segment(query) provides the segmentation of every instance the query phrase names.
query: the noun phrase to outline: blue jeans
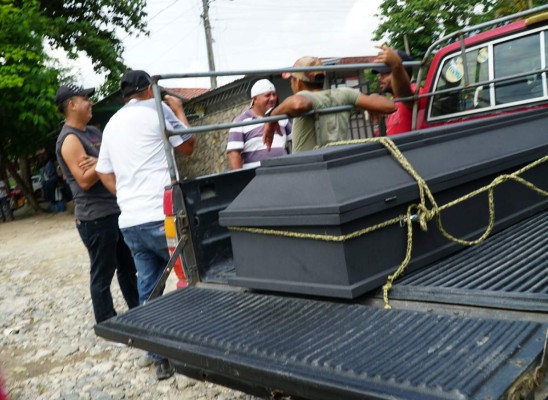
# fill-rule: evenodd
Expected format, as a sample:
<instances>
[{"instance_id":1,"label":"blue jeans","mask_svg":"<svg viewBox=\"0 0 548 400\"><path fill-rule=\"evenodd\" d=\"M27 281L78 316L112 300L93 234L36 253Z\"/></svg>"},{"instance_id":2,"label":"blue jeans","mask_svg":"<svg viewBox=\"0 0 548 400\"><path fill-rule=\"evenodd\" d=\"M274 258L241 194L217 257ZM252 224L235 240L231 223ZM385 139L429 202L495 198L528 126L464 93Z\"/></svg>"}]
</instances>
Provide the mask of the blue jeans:
<instances>
[{"instance_id":1,"label":"blue jeans","mask_svg":"<svg viewBox=\"0 0 548 400\"><path fill-rule=\"evenodd\" d=\"M160 279L167 264L170 258L165 235L165 230L163 221L157 221L143 224L122 229L125 240L133 255L138 274L139 303L142 304L148 299L156 284Z\"/></svg>"},{"instance_id":2,"label":"blue jeans","mask_svg":"<svg viewBox=\"0 0 548 400\"><path fill-rule=\"evenodd\" d=\"M114 214L91 221L76 221L77 229L90 257L90 289L95 319L99 323L116 315L111 294L110 287L115 271L122 294L129 308L139 306L136 270L131 253L124 241L123 236L118 227L118 215Z\"/></svg>"}]
</instances>

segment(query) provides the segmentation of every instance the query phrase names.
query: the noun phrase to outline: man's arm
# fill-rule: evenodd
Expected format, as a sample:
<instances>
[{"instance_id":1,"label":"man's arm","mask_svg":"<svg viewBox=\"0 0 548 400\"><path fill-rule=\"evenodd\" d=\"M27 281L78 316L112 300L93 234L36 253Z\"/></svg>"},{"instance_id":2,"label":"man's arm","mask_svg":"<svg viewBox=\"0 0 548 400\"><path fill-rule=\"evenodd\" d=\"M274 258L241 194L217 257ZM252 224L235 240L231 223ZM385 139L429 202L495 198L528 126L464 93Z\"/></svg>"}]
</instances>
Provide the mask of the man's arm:
<instances>
[{"instance_id":1,"label":"man's arm","mask_svg":"<svg viewBox=\"0 0 548 400\"><path fill-rule=\"evenodd\" d=\"M381 50L378 56L374 61L388 65L391 69L391 83L393 94L396 98L410 97L414 95L414 92L411 87L410 77L408 75L403 65L402 60L396 51L385 45L379 47ZM401 102L408 107L413 107L413 100Z\"/></svg>"},{"instance_id":2,"label":"man's arm","mask_svg":"<svg viewBox=\"0 0 548 400\"><path fill-rule=\"evenodd\" d=\"M195 139L193 135L191 137L178 146L175 147L175 150L180 153L185 155L188 156L192 155L194 148Z\"/></svg>"},{"instance_id":3,"label":"man's arm","mask_svg":"<svg viewBox=\"0 0 548 400\"><path fill-rule=\"evenodd\" d=\"M360 94L358 98L355 103L356 107L372 112L372 113L389 114L395 111L396 109L394 102L383 96L377 94L373 94L369 95Z\"/></svg>"},{"instance_id":4,"label":"man's arm","mask_svg":"<svg viewBox=\"0 0 548 400\"><path fill-rule=\"evenodd\" d=\"M273 109L270 115L273 116L286 114L293 117L299 116L312 109L313 108L313 104L311 100L305 96L297 94L287 97L283 102Z\"/></svg>"},{"instance_id":5,"label":"man's arm","mask_svg":"<svg viewBox=\"0 0 548 400\"><path fill-rule=\"evenodd\" d=\"M175 115L185 126L189 127L190 125L187 118L183 108L182 101L174 96L169 95L165 95L167 96L164 96L164 102L171 108Z\"/></svg>"},{"instance_id":6,"label":"man's arm","mask_svg":"<svg viewBox=\"0 0 548 400\"><path fill-rule=\"evenodd\" d=\"M61 154L65 163L78 184L83 190L89 190L94 184L98 182L99 178L95 170L97 159L93 158L86 154L84 147L76 135L70 133L65 139L61 147Z\"/></svg>"},{"instance_id":7,"label":"man's arm","mask_svg":"<svg viewBox=\"0 0 548 400\"><path fill-rule=\"evenodd\" d=\"M172 117L166 116L168 122L176 128L183 127L189 127L190 125L186 117L182 103L182 101L174 96L166 95L164 97L164 101L169 107L173 112L174 116L180 121L174 121ZM176 151L184 155L189 156L193 153L195 140L194 136L191 136L182 143L174 147Z\"/></svg>"},{"instance_id":8,"label":"man's arm","mask_svg":"<svg viewBox=\"0 0 548 400\"><path fill-rule=\"evenodd\" d=\"M271 112L271 116L287 114L288 115L294 117L300 116L313 108L313 104L311 100L304 96L296 94L287 98ZM264 124L263 137L263 142L266 146L268 151L270 151L275 133L281 134L281 131L278 122L270 122Z\"/></svg>"},{"instance_id":9,"label":"man's arm","mask_svg":"<svg viewBox=\"0 0 548 400\"><path fill-rule=\"evenodd\" d=\"M112 194L116 196L116 177L114 173L101 173L97 172L97 174L103 184Z\"/></svg>"},{"instance_id":10,"label":"man's arm","mask_svg":"<svg viewBox=\"0 0 548 400\"><path fill-rule=\"evenodd\" d=\"M243 168L243 160L241 156L241 152L237 150L233 150L228 152L227 155L229 165L232 170L239 169Z\"/></svg>"}]
</instances>

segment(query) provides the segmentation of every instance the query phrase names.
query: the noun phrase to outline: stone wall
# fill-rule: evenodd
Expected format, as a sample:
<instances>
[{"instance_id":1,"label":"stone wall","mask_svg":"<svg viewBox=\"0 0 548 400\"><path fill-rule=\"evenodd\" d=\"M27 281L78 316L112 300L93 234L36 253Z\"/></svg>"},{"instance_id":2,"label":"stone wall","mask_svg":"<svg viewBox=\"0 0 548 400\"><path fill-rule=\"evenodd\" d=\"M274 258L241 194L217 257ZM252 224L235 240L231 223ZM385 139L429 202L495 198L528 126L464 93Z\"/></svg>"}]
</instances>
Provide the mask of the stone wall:
<instances>
[{"instance_id":1,"label":"stone wall","mask_svg":"<svg viewBox=\"0 0 548 400\"><path fill-rule=\"evenodd\" d=\"M176 155L179 172L181 179L190 179L195 177L223 172L229 170L226 153L226 147L228 134L228 130L211 131L196 134L196 141L193 156L187 157L178 154ZM227 109L209 113L201 118L191 121L192 126L199 126L232 122L233 119L249 107L250 101L246 101Z\"/></svg>"}]
</instances>

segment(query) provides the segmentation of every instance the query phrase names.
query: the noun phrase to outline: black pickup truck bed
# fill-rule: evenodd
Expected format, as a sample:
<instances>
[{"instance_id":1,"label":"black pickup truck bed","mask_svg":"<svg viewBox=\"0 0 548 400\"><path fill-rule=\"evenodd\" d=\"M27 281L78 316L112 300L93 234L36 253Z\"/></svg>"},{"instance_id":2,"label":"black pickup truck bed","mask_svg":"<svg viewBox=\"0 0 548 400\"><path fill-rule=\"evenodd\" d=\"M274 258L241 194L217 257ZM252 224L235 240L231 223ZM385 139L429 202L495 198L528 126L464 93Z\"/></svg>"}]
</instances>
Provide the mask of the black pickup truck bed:
<instances>
[{"instance_id":1,"label":"black pickup truck bed","mask_svg":"<svg viewBox=\"0 0 548 400\"><path fill-rule=\"evenodd\" d=\"M544 211L493 236L479 246L465 249L452 256L406 276L397 282L390 294L393 311L383 310L380 293L369 293L352 301L302 297L231 289L224 285L201 285L170 293L147 304L96 326L98 336L168 356L175 361L180 372L260 395L288 394L296 398L319 399L479 399L495 399L530 392L533 376L545 350L548 325L548 212ZM460 279L452 279L457 270Z\"/></svg>"}]
</instances>

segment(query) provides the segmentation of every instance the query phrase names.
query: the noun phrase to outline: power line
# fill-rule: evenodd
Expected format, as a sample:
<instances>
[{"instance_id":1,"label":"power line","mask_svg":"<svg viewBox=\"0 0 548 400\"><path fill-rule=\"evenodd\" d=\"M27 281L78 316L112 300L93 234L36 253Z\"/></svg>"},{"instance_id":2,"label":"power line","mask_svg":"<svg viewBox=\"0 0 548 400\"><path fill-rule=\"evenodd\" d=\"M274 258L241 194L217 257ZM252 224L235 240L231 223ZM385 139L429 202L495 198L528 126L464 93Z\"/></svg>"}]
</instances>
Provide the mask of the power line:
<instances>
[{"instance_id":1,"label":"power line","mask_svg":"<svg viewBox=\"0 0 548 400\"><path fill-rule=\"evenodd\" d=\"M174 23L179 22L180 24L180 17L185 14L194 9L196 9L196 5L191 7L178 14L168 22L163 24L159 29L155 29L154 34L157 37L158 34L170 26ZM126 48L126 52L129 52L145 41L148 40L156 40L156 38L155 37L147 36L148 37L144 37L130 47ZM159 13L155 15L157 16Z\"/></svg>"},{"instance_id":2,"label":"power line","mask_svg":"<svg viewBox=\"0 0 548 400\"><path fill-rule=\"evenodd\" d=\"M162 9L158 12L152 17L148 20L148 24L149 23L153 20L159 15L165 11L179 1L180 0L174 0L172 3Z\"/></svg>"},{"instance_id":3,"label":"power line","mask_svg":"<svg viewBox=\"0 0 548 400\"><path fill-rule=\"evenodd\" d=\"M152 17L147 20L147 26L148 28L148 24L159 15L179 1L180 0L174 0L172 3L162 9L158 12ZM127 35L123 38L121 40L122 42L126 39L131 36L131 33L127 33Z\"/></svg>"}]
</instances>

